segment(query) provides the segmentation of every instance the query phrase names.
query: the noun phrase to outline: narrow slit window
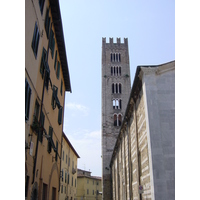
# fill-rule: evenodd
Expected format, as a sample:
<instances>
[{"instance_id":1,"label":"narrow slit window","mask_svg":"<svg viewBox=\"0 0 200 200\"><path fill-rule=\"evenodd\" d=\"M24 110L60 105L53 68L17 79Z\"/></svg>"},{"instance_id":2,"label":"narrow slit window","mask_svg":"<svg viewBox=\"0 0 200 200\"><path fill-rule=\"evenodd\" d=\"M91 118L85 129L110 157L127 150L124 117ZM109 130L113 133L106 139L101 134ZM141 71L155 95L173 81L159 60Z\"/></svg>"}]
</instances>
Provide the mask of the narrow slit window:
<instances>
[{"instance_id":1,"label":"narrow slit window","mask_svg":"<svg viewBox=\"0 0 200 200\"><path fill-rule=\"evenodd\" d=\"M114 82L112 85L112 93L114 93Z\"/></svg>"},{"instance_id":2,"label":"narrow slit window","mask_svg":"<svg viewBox=\"0 0 200 200\"><path fill-rule=\"evenodd\" d=\"M115 114L114 117L114 126L117 126L117 114Z\"/></svg>"},{"instance_id":3,"label":"narrow slit window","mask_svg":"<svg viewBox=\"0 0 200 200\"><path fill-rule=\"evenodd\" d=\"M121 95L121 82L119 85L119 92Z\"/></svg>"},{"instance_id":4,"label":"narrow slit window","mask_svg":"<svg viewBox=\"0 0 200 200\"><path fill-rule=\"evenodd\" d=\"M118 84L114 85L116 86L116 93L118 93Z\"/></svg>"}]
</instances>

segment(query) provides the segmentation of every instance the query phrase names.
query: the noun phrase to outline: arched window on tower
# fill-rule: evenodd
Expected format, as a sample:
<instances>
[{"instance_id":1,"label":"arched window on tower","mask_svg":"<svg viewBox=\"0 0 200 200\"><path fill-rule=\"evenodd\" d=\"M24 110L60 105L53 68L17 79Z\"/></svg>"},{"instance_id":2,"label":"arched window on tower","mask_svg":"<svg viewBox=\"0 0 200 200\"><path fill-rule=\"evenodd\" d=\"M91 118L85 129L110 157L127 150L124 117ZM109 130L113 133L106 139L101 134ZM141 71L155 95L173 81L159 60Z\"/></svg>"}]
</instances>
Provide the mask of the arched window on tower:
<instances>
[{"instance_id":1,"label":"arched window on tower","mask_svg":"<svg viewBox=\"0 0 200 200\"><path fill-rule=\"evenodd\" d=\"M118 93L118 84L116 83L115 87L116 85L116 93Z\"/></svg>"},{"instance_id":2,"label":"arched window on tower","mask_svg":"<svg viewBox=\"0 0 200 200\"><path fill-rule=\"evenodd\" d=\"M122 100L120 98L119 103L119 109L122 109Z\"/></svg>"},{"instance_id":3,"label":"arched window on tower","mask_svg":"<svg viewBox=\"0 0 200 200\"><path fill-rule=\"evenodd\" d=\"M114 82L112 85L112 92L114 95Z\"/></svg>"},{"instance_id":4,"label":"arched window on tower","mask_svg":"<svg viewBox=\"0 0 200 200\"><path fill-rule=\"evenodd\" d=\"M116 60L118 63L118 54L116 54Z\"/></svg>"},{"instance_id":5,"label":"arched window on tower","mask_svg":"<svg viewBox=\"0 0 200 200\"><path fill-rule=\"evenodd\" d=\"M114 53L113 56L114 59L113 59L115 63L115 55Z\"/></svg>"},{"instance_id":6,"label":"arched window on tower","mask_svg":"<svg viewBox=\"0 0 200 200\"><path fill-rule=\"evenodd\" d=\"M116 68L116 74L118 77L118 65Z\"/></svg>"},{"instance_id":7,"label":"arched window on tower","mask_svg":"<svg viewBox=\"0 0 200 200\"><path fill-rule=\"evenodd\" d=\"M113 109L115 109L115 99L113 99Z\"/></svg>"},{"instance_id":8,"label":"arched window on tower","mask_svg":"<svg viewBox=\"0 0 200 200\"><path fill-rule=\"evenodd\" d=\"M121 67L119 67L119 76L121 76Z\"/></svg>"},{"instance_id":9,"label":"arched window on tower","mask_svg":"<svg viewBox=\"0 0 200 200\"><path fill-rule=\"evenodd\" d=\"M117 126L117 114L114 114L114 126Z\"/></svg>"},{"instance_id":10,"label":"arched window on tower","mask_svg":"<svg viewBox=\"0 0 200 200\"><path fill-rule=\"evenodd\" d=\"M122 121L122 117L120 113L118 116L118 126L121 126Z\"/></svg>"},{"instance_id":11,"label":"arched window on tower","mask_svg":"<svg viewBox=\"0 0 200 200\"><path fill-rule=\"evenodd\" d=\"M121 95L121 83L119 83L119 92Z\"/></svg>"}]
</instances>

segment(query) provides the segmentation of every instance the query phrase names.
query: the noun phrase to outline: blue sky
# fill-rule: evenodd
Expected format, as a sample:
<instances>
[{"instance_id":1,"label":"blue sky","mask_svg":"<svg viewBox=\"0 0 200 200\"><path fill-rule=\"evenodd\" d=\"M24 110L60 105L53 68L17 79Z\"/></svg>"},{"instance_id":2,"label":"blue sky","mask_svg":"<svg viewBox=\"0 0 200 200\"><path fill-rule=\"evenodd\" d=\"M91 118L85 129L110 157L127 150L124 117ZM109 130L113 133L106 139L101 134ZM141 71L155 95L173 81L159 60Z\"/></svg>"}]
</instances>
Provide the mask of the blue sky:
<instances>
[{"instance_id":1,"label":"blue sky","mask_svg":"<svg viewBox=\"0 0 200 200\"><path fill-rule=\"evenodd\" d=\"M85 0L60 0L60 5L63 27L65 42L72 89L72 93L66 93L65 103L64 131L67 136L81 158L78 161L78 168L89 170L96 176L101 176L101 55L102 37L106 37L109 42L109 37L113 37L115 43L118 36L123 43L124 38L128 38L131 79L132 85L137 65L147 65L160 64L175 60L175 1L169 0L128 0L124 1L114 0L103 0L99 1Z\"/></svg>"}]
</instances>

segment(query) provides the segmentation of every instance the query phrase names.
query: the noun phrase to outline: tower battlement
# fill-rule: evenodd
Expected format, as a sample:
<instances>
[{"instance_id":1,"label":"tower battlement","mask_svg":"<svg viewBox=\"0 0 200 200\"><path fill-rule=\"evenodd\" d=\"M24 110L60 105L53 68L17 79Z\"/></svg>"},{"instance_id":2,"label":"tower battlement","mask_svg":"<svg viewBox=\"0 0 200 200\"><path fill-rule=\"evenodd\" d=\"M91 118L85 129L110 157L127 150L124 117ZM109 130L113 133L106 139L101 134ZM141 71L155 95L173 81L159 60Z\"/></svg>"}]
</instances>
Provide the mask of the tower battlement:
<instances>
[{"instance_id":1,"label":"tower battlement","mask_svg":"<svg viewBox=\"0 0 200 200\"><path fill-rule=\"evenodd\" d=\"M104 44L123 44L128 45L128 38L124 38L124 43L121 43L121 38L116 38L116 42L117 43L113 42L113 38L109 38L109 42L107 43L106 42L106 37L103 37L102 40L103 45Z\"/></svg>"}]
</instances>

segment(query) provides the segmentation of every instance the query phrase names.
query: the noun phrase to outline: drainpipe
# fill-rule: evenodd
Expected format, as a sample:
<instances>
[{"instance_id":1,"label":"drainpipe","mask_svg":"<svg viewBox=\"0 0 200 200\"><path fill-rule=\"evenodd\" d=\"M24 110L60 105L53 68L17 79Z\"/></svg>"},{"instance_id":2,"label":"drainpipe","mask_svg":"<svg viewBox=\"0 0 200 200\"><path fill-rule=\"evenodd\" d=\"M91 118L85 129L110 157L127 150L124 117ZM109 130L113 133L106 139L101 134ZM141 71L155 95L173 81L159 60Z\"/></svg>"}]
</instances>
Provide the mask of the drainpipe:
<instances>
[{"instance_id":1,"label":"drainpipe","mask_svg":"<svg viewBox=\"0 0 200 200\"><path fill-rule=\"evenodd\" d=\"M37 159L38 148L39 138L39 134L37 134L37 140L35 154L34 162L33 171L33 176L32 185L34 182L35 178L35 174ZM42 95L41 106L40 113L40 117L39 122L41 127L41 117L43 104L44 96L45 82L46 74L46 70L44 66L44 77L43 86ZM48 62L49 46L49 41L48 43L47 54L46 58L46 62ZM52 27L52 25L53 21L52 23L51 21L50 31Z\"/></svg>"}]
</instances>

